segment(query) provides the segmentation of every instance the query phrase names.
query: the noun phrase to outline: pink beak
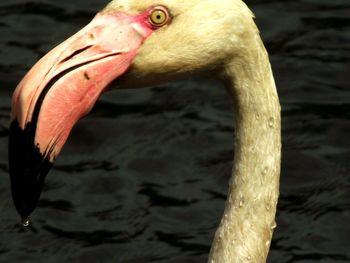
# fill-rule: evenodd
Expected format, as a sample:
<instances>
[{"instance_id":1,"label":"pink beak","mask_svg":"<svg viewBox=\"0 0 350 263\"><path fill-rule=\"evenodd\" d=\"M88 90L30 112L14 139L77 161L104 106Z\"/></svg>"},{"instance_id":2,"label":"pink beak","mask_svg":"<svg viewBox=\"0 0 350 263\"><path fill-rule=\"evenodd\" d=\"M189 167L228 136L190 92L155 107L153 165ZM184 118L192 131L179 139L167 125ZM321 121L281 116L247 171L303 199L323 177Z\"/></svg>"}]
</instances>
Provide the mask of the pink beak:
<instances>
[{"instance_id":1,"label":"pink beak","mask_svg":"<svg viewBox=\"0 0 350 263\"><path fill-rule=\"evenodd\" d=\"M132 16L122 13L104 13L98 14L86 27L51 51L45 56L33 67L19 84L13 96L12 107L12 121L10 129L9 150L9 158L12 193L15 205L22 218L27 218L35 208L42 189L43 182L55 159L65 143L75 123L89 112L101 94L111 82L127 71L143 42L152 34L153 30L147 22L147 12L136 16Z\"/></svg>"}]
</instances>

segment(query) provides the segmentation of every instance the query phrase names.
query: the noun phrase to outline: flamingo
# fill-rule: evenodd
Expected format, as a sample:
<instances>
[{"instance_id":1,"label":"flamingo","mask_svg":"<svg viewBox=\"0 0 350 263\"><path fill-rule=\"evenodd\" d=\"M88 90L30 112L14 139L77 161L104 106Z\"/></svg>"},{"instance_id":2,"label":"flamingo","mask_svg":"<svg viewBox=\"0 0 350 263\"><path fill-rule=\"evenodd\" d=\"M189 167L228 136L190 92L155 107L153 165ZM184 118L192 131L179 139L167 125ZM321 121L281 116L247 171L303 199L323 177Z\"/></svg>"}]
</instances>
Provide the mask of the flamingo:
<instances>
[{"instance_id":1,"label":"flamingo","mask_svg":"<svg viewBox=\"0 0 350 263\"><path fill-rule=\"evenodd\" d=\"M9 161L12 195L17 210L26 224L38 201L45 178L65 143L74 124L89 112L99 97L114 80L117 88L139 88L183 78L195 74L215 76L226 86L233 103L235 131L235 157L223 216L214 236L208 263L266 262L273 231L276 226L275 215L279 192L281 141L280 105L268 56L254 21L254 16L242 0L143 0L114 0L101 10L87 26L55 48L37 62L18 85L13 95L9 144Z\"/></svg>"}]
</instances>

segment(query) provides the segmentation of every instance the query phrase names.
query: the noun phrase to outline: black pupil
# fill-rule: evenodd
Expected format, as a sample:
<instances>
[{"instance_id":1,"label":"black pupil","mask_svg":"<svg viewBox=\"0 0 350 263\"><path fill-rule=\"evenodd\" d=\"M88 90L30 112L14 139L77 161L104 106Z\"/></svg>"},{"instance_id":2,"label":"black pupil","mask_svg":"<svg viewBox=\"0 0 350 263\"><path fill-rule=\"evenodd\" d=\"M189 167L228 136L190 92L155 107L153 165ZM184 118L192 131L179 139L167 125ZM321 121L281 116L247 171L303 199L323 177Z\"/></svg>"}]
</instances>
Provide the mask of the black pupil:
<instances>
[{"instance_id":1,"label":"black pupil","mask_svg":"<svg viewBox=\"0 0 350 263\"><path fill-rule=\"evenodd\" d=\"M159 21L161 19L161 15L157 15L157 17L156 17Z\"/></svg>"}]
</instances>

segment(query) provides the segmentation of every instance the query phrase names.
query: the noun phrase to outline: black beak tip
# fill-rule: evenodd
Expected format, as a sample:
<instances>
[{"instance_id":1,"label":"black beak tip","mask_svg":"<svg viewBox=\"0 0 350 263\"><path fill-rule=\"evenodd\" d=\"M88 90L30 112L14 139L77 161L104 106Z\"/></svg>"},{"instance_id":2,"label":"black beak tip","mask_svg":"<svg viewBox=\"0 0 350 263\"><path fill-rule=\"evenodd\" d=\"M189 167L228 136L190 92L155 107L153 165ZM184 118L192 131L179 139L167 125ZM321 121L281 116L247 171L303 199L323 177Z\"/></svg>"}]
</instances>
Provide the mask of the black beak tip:
<instances>
[{"instance_id":1,"label":"black beak tip","mask_svg":"<svg viewBox=\"0 0 350 263\"><path fill-rule=\"evenodd\" d=\"M15 206L22 219L22 225L25 226L25 225L29 226L29 215L34 211L40 196L43 186L44 179L52 166L52 164L49 159L41 154L39 149L34 142L34 136L31 131L31 123L27 124L24 130L20 127L18 121L14 120L11 124L10 128L9 145L9 164L11 184L12 195Z\"/></svg>"}]
</instances>

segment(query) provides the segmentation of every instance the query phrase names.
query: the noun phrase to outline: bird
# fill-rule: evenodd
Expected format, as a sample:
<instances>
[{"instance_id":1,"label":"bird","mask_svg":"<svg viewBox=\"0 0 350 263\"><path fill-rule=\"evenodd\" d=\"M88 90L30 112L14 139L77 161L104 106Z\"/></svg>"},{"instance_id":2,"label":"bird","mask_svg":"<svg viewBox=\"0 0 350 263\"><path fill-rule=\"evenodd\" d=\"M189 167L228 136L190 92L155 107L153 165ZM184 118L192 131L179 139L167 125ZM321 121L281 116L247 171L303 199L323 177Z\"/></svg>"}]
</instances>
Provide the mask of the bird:
<instances>
[{"instance_id":1,"label":"bird","mask_svg":"<svg viewBox=\"0 0 350 263\"><path fill-rule=\"evenodd\" d=\"M197 75L214 77L223 83L231 99L234 116L234 158L225 207L221 221L214 235L208 259L208 263L266 262L273 232L276 227L275 215L278 200L281 159L281 108L268 54L254 20L254 14L242 0L143 0L113 0L95 16L89 24L49 52L34 65L16 87L12 99L11 119L9 141L9 162L12 196L16 208L26 225L40 197L45 178L65 143L75 123L88 114L102 93L112 88L126 89L147 87Z\"/></svg>"}]
</instances>

